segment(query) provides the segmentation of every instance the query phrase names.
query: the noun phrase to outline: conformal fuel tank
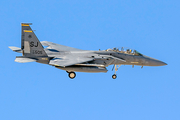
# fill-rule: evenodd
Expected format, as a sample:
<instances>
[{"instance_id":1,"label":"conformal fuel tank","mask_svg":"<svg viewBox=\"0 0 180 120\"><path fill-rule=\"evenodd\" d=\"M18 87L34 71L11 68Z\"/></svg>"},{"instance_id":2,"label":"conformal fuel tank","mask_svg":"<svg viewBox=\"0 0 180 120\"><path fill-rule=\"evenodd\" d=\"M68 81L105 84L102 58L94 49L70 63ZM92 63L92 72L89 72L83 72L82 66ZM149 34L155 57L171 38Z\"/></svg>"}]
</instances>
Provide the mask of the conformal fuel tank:
<instances>
[{"instance_id":1,"label":"conformal fuel tank","mask_svg":"<svg viewBox=\"0 0 180 120\"><path fill-rule=\"evenodd\" d=\"M62 67L56 66L56 68L68 71L69 72L75 71L78 72L82 72L97 73L102 72L106 73L108 71L105 67L101 67L89 66L76 66Z\"/></svg>"}]
</instances>

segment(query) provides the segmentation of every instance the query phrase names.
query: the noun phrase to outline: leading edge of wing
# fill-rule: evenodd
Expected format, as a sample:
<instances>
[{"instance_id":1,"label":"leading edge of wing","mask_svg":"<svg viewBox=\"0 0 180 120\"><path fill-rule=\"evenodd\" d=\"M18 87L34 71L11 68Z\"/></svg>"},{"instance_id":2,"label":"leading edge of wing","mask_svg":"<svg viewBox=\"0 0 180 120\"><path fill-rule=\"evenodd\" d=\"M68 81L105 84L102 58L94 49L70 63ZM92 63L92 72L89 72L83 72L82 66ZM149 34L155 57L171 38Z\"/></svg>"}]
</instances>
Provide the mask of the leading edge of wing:
<instances>
[{"instance_id":1,"label":"leading edge of wing","mask_svg":"<svg viewBox=\"0 0 180 120\"><path fill-rule=\"evenodd\" d=\"M48 46L48 48L53 49L55 49L59 51L83 51L83 50L75 48L62 45L51 42L45 41L41 41L41 44L44 46Z\"/></svg>"},{"instance_id":2,"label":"leading edge of wing","mask_svg":"<svg viewBox=\"0 0 180 120\"><path fill-rule=\"evenodd\" d=\"M76 57L78 58L64 58L66 59L62 58L55 58L51 60L50 60L49 64L55 66L65 67L78 64L91 61L95 60L92 58L82 58Z\"/></svg>"}]
</instances>

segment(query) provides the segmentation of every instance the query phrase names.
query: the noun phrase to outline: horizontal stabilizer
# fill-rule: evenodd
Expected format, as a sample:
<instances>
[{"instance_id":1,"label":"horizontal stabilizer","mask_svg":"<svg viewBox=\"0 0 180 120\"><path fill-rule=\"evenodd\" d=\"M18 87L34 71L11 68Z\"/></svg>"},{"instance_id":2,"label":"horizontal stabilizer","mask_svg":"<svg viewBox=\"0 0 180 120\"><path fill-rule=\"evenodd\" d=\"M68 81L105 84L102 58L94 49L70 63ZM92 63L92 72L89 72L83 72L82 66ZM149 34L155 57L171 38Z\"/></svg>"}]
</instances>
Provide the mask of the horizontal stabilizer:
<instances>
[{"instance_id":1,"label":"horizontal stabilizer","mask_svg":"<svg viewBox=\"0 0 180 120\"><path fill-rule=\"evenodd\" d=\"M31 62L35 62L37 60L35 59L22 57L16 57L15 62L24 63Z\"/></svg>"},{"instance_id":2,"label":"horizontal stabilizer","mask_svg":"<svg viewBox=\"0 0 180 120\"><path fill-rule=\"evenodd\" d=\"M22 53L22 52L21 48L16 47L12 46L9 46L9 48L15 52Z\"/></svg>"}]
</instances>

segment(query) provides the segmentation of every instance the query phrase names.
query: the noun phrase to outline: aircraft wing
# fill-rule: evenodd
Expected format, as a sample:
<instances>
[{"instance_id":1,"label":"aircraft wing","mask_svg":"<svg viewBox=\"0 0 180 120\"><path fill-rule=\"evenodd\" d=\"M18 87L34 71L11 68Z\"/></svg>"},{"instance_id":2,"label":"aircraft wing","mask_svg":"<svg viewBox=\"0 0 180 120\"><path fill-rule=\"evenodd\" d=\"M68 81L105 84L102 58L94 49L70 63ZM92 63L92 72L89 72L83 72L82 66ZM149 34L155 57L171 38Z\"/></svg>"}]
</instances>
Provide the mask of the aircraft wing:
<instances>
[{"instance_id":1,"label":"aircraft wing","mask_svg":"<svg viewBox=\"0 0 180 120\"><path fill-rule=\"evenodd\" d=\"M55 49L59 51L83 51L83 50L70 47L58 44L46 41L42 41L41 44L44 46L48 46L48 48L53 49Z\"/></svg>"},{"instance_id":2,"label":"aircraft wing","mask_svg":"<svg viewBox=\"0 0 180 120\"><path fill-rule=\"evenodd\" d=\"M50 60L49 64L51 65L65 67L78 64L86 62L93 61L94 59L93 58L79 57L71 56L69 56L65 58L61 58L59 57L58 59L58 57L51 60Z\"/></svg>"}]
</instances>

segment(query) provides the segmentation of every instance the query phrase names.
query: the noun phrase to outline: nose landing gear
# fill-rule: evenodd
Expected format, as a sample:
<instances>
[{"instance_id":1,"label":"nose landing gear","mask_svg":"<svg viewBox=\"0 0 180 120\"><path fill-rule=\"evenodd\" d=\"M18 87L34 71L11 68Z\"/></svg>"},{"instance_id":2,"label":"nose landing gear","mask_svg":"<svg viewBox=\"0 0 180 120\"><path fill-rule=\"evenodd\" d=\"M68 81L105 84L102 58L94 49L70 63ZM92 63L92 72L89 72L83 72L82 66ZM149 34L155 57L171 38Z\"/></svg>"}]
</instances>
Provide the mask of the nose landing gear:
<instances>
[{"instance_id":1,"label":"nose landing gear","mask_svg":"<svg viewBox=\"0 0 180 120\"><path fill-rule=\"evenodd\" d=\"M115 74L111 76L113 77L111 78L116 79L117 77L117 75Z\"/></svg>"},{"instance_id":2,"label":"nose landing gear","mask_svg":"<svg viewBox=\"0 0 180 120\"><path fill-rule=\"evenodd\" d=\"M116 65L116 63L113 67L113 70L115 67L115 74L112 75L112 78L115 79L117 78L116 71L118 71L118 68L122 65Z\"/></svg>"}]
</instances>

